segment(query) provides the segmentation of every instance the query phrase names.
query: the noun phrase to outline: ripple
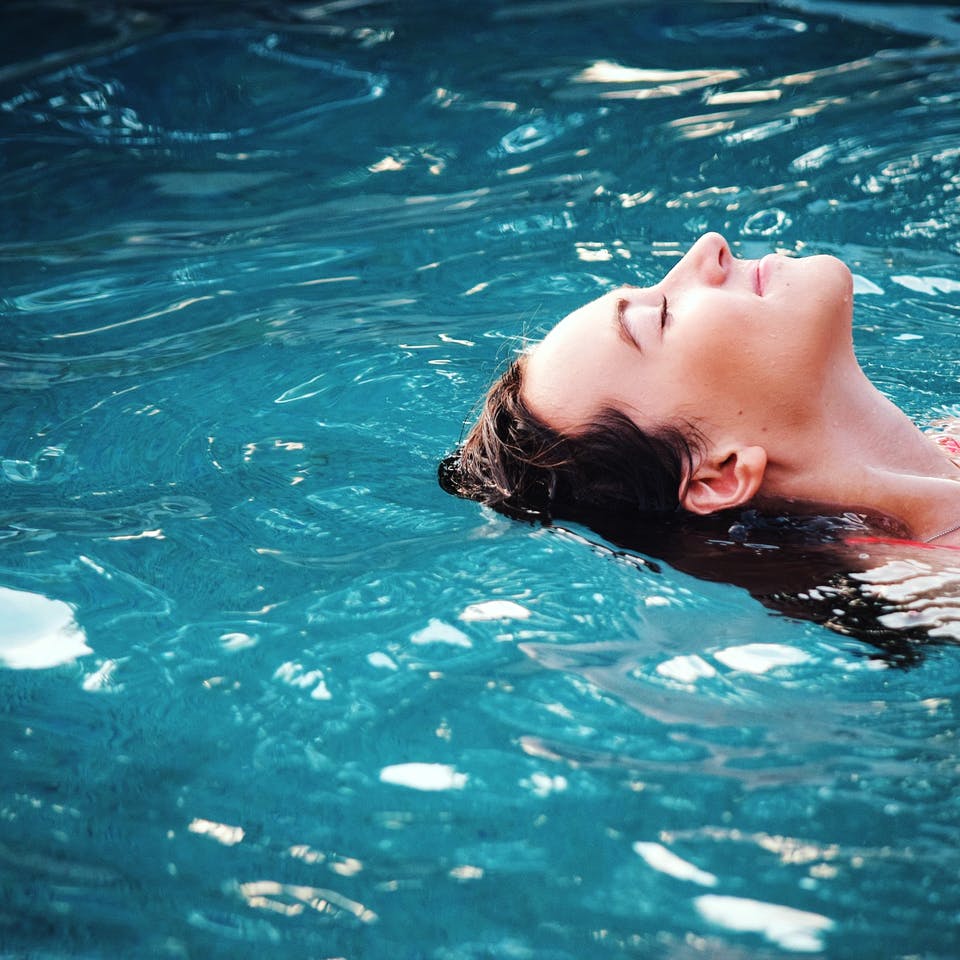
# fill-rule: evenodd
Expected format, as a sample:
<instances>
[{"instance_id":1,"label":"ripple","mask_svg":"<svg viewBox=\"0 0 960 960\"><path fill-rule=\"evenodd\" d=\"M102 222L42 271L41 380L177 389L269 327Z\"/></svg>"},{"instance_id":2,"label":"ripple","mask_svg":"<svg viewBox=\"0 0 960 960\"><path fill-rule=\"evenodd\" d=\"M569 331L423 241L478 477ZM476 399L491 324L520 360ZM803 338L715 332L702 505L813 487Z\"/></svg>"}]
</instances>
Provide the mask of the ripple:
<instances>
[{"instance_id":1,"label":"ripple","mask_svg":"<svg viewBox=\"0 0 960 960\"><path fill-rule=\"evenodd\" d=\"M758 211L750 215L744 223L742 229L742 233L748 236L773 236L778 235L791 226L793 221L783 209L771 208Z\"/></svg>"},{"instance_id":2,"label":"ripple","mask_svg":"<svg viewBox=\"0 0 960 960\"><path fill-rule=\"evenodd\" d=\"M190 309L202 304L205 313L209 313L209 303L215 297L194 297L156 311L127 318L108 324L60 335L59 340L105 335L115 338L117 330L129 328L129 337L133 342L124 347L72 354L64 352L47 353L0 351L0 362L4 369L5 385L8 389L45 390L55 385L104 378L111 380L158 372L198 360L241 349L263 339L262 317L259 311L253 313L237 312L225 322L199 325L192 320L198 311ZM186 313L177 322L185 328L182 332L150 337L140 334L140 324L180 312Z\"/></svg>"},{"instance_id":3,"label":"ripple","mask_svg":"<svg viewBox=\"0 0 960 960\"><path fill-rule=\"evenodd\" d=\"M66 311L85 308L105 302L113 304L137 292L141 285L112 276L98 275L93 277L75 279L68 282L39 288L28 293L10 298L9 303L14 309L27 313L40 313L61 314Z\"/></svg>"},{"instance_id":4,"label":"ripple","mask_svg":"<svg viewBox=\"0 0 960 960\"><path fill-rule=\"evenodd\" d=\"M164 521L172 519L194 519L208 515L211 509L207 503L195 497L183 496L179 497L165 497L128 506L98 509L87 507L35 507L24 510L5 510L0 516L0 531L7 531L18 537L34 538L57 534L95 538L128 539L153 535L162 535L161 528Z\"/></svg>"},{"instance_id":5,"label":"ripple","mask_svg":"<svg viewBox=\"0 0 960 960\"><path fill-rule=\"evenodd\" d=\"M85 9L83 5L57 4L50 15L56 18L58 29L38 29L37 6L32 3L7 3L4 9L4 27L6 36L15 37L25 50L28 59L16 60L6 58L0 72L0 82L6 82L63 64L115 50L159 26L160 19L141 10L124 10L116 6L108 12L101 8Z\"/></svg>"},{"instance_id":6,"label":"ripple","mask_svg":"<svg viewBox=\"0 0 960 960\"><path fill-rule=\"evenodd\" d=\"M509 131L501 138L498 152L505 154L525 153L539 148L555 140L569 131L583 126L588 120L585 114L574 112L560 118L539 117Z\"/></svg>"},{"instance_id":7,"label":"ripple","mask_svg":"<svg viewBox=\"0 0 960 960\"><path fill-rule=\"evenodd\" d=\"M567 78L567 84L554 91L554 97L561 100L601 99L611 101L643 101L677 97L742 78L745 72L737 69L718 69L674 70L631 67L610 60L598 60Z\"/></svg>"},{"instance_id":8,"label":"ripple","mask_svg":"<svg viewBox=\"0 0 960 960\"><path fill-rule=\"evenodd\" d=\"M222 41L192 34L177 76L171 44L143 37L120 52L77 55L60 104L51 80L62 61L1 75L0 101L31 90L38 98L0 116L4 133L34 140L6 151L1 168L11 228L0 241L4 277L0 380L10 429L0 452L0 580L73 616L94 652L60 668L0 672L8 709L0 712L1 818L21 839L0 861L10 951L61 954L80 943L130 943L127 953L259 952L354 957L377 939L384 955L545 957L770 954L816 945L868 955L956 953L958 649L929 643L905 671L859 640L760 606L745 592L635 555L621 560L582 537L515 524L437 490L434 469L494 368L540 328L618 282L658 280L699 227L724 229L739 254L836 252L858 271L857 347L889 396L923 414L956 395L958 333L957 193L960 188L955 53L876 54L892 37L811 12L805 34L771 4L625 4L609 0L543 0L521 4L461 4L443 25L430 4L387 4L394 34L366 33L384 5L361 3L177 5L175 27L230 21ZM919 575L897 584L860 584L848 594L933 628L954 622L942 586ZM368 80L295 60L303 54L391 75L391 88L375 101ZM488 904L451 935L468 893ZM272 30L282 39L272 51L250 49Z\"/></svg>"},{"instance_id":9,"label":"ripple","mask_svg":"<svg viewBox=\"0 0 960 960\"><path fill-rule=\"evenodd\" d=\"M10 482L17 484L57 482L64 479L75 463L75 459L68 456L62 448L57 446L44 446L28 460L9 458L0 458L0 476Z\"/></svg>"},{"instance_id":10,"label":"ripple","mask_svg":"<svg viewBox=\"0 0 960 960\"><path fill-rule=\"evenodd\" d=\"M692 26L666 28L664 32L668 37L682 42L697 43L707 40L731 40L764 41L777 38L790 37L805 33L809 27L804 21L767 14L763 15L742 17L732 20L713 21Z\"/></svg>"},{"instance_id":11,"label":"ripple","mask_svg":"<svg viewBox=\"0 0 960 960\"><path fill-rule=\"evenodd\" d=\"M294 125L329 112L358 106L381 98L387 89L387 78L334 61L307 56L285 48L278 34L258 35L250 31L207 31L199 30L152 37L118 51L40 78L0 102L0 113L28 116L34 122L94 140L132 146L162 145L175 143L216 144ZM169 81L161 90L144 79L164 75Z\"/></svg>"},{"instance_id":12,"label":"ripple","mask_svg":"<svg viewBox=\"0 0 960 960\"><path fill-rule=\"evenodd\" d=\"M960 26L957 22L955 6L947 4L920 4L897 3L891 4L871 3L863 4L846 0L777 0L781 5L815 15L840 17L847 21L875 27L892 29L905 34L939 39L954 45L960 44Z\"/></svg>"}]
</instances>

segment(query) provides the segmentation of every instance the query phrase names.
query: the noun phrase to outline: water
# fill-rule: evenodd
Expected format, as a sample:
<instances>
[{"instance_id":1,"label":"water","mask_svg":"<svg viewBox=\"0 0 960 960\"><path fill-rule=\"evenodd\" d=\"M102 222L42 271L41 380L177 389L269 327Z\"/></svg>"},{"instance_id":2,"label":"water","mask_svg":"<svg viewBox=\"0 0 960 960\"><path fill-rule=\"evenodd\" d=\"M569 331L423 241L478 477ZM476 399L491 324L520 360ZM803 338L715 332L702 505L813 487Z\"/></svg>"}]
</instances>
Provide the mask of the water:
<instances>
[{"instance_id":1,"label":"water","mask_svg":"<svg viewBox=\"0 0 960 960\"><path fill-rule=\"evenodd\" d=\"M777 249L841 254L859 277L855 335L867 372L919 422L957 412L960 309L960 33L954 7L798 2L785 3L266 4L117 6L47 3L4 6L0 78L2 507L0 511L0 953L28 957L751 958L788 956L953 958L960 950L960 840L956 735L960 656L949 643L921 646L906 670L866 641L766 607L738 585L702 579L646 557L620 557L582 531L532 529L442 494L433 476L486 382L521 343L614 282L654 280L703 229L718 229L747 257Z\"/></svg>"}]
</instances>

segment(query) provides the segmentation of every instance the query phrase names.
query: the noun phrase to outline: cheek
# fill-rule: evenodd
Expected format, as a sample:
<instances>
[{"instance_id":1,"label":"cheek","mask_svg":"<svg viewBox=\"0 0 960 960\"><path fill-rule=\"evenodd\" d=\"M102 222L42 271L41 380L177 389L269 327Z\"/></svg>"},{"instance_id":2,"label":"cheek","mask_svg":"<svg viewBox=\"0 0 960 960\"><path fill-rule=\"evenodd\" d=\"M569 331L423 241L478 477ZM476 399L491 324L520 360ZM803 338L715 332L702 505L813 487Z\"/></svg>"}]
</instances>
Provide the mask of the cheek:
<instances>
[{"instance_id":1,"label":"cheek","mask_svg":"<svg viewBox=\"0 0 960 960\"><path fill-rule=\"evenodd\" d=\"M755 416L791 392L791 385L808 378L803 366L807 357L799 344L761 318L752 315L739 317L732 336L728 325L725 336L705 337L692 349L682 369L676 371L677 387L686 389L691 406L698 406L699 415L709 417L713 411L730 417Z\"/></svg>"}]
</instances>

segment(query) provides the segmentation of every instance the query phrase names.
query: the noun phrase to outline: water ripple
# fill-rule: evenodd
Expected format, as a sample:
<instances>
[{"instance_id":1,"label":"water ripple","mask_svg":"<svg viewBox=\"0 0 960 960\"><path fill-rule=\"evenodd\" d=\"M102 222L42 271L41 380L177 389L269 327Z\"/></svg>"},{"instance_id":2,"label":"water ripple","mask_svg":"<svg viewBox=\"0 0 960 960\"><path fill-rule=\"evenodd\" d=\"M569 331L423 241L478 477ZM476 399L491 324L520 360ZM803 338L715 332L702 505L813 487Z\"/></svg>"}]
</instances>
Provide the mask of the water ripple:
<instances>
[{"instance_id":1,"label":"water ripple","mask_svg":"<svg viewBox=\"0 0 960 960\"><path fill-rule=\"evenodd\" d=\"M887 652L809 620L814 590L776 613L733 584L707 582L653 557L617 554L578 531L527 527L441 493L434 472L484 385L505 360L572 308L619 283L657 280L700 229L722 229L740 254L832 252L858 273L855 334L868 373L919 421L956 414L958 333L959 58L953 46L851 18L911 19L907 4L625 4L612 0L541 0L481 5L342 3L140 4L140 12L24 0L2 13L9 62L0 67L1 176L8 227L0 238L1 583L75 644L50 669L0 670L0 824L1 940L12 953L54 955L104 942L129 955L249 954L430 957L747 956L817 947L837 960L890 953L951 957L957 953L957 726L956 571L881 571L819 596L818 614L836 618L841 600L898 635L941 629L949 636Z\"/></svg>"},{"instance_id":2,"label":"water ripple","mask_svg":"<svg viewBox=\"0 0 960 960\"><path fill-rule=\"evenodd\" d=\"M353 108L384 96L387 78L338 63L284 49L279 35L258 36L246 30L167 33L131 45L122 50L40 78L0 102L0 112L28 117L35 123L95 140L133 146L161 145L175 143L216 144L294 125L331 111ZM144 84L144 71L171 78L162 98L158 98L156 88ZM289 89L297 89L308 106L290 110ZM184 58L190 62L192 69L183 70ZM183 110L190 103L189 117Z\"/></svg>"},{"instance_id":3,"label":"water ripple","mask_svg":"<svg viewBox=\"0 0 960 960\"><path fill-rule=\"evenodd\" d=\"M129 506L106 508L52 506L48 507L16 510L7 509L0 513L0 543L7 547L11 546L11 537L2 535L7 532L15 538L46 539L53 535L62 535L97 538L128 539L162 535L164 521L194 519L208 515L210 506L197 498L184 497L165 497Z\"/></svg>"}]
</instances>

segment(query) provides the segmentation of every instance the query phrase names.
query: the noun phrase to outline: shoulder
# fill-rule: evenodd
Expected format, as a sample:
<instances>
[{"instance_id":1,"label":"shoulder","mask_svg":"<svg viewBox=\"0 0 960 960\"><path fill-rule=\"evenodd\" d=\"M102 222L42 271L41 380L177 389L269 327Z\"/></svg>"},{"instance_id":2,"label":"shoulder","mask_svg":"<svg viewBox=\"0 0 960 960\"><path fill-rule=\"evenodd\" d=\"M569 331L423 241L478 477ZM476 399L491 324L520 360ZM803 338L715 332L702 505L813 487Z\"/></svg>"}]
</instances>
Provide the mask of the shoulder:
<instances>
[{"instance_id":1,"label":"shoulder","mask_svg":"<svg viewBox=\"0 0 960 960\"><path fill-rule=\"evenodd\" d=\"M960 419L943 419L932 423L928 432L928 436L955 465L960 466Z\"/></svg>"}]
</instances>

